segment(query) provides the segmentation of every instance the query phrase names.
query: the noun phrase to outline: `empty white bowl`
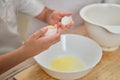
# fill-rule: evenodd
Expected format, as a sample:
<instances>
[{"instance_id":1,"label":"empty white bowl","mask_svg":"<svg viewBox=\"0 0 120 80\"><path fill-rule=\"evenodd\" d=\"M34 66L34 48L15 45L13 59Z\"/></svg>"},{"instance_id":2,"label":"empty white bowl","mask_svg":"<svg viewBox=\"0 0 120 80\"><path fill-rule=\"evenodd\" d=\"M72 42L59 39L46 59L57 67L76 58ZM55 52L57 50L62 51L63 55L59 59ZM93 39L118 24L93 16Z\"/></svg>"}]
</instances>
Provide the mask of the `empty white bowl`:
<instances>
[{"instance_id":1,"label":"empty white bowl","mask_svg":"<svg viewBox=\"0 0 120 80\"><path fill-rule=\"evenodd\" d=\"M93 4L86 6L80 10L80 15L84 21L85 22L85 26L88 32L89 36L93 39L98 43L99 43L103 50L106 51L112 51L118 49L120 45L120 15L119 17L120 13L120 5L116 4L104 3L101 3L97 4Z\"/></svg>"},{"instance_id":2,"label":"empty white bowl","mask_svg":"<svg viewBox=\"0 0 120 80\"><path fill-rule=\"evenodd\" d=\"M69 34L65 34L61 36L61 41L51 47L47 50L41 53L34 57L37 62L41 67L44 71L53 77L57 79L64 80L72 80L80 78L87 74L100 60L102 56L102 50L98 44L94 41L86 37L78 35ZM85 63L86 67L82 70L68 72L62 71L58 71L51 69L50 69L49 65L53 59L58 58L56 57L60 57L61 56L72 56L76 57L80 59Z\"/></svg>"}]
</instances>

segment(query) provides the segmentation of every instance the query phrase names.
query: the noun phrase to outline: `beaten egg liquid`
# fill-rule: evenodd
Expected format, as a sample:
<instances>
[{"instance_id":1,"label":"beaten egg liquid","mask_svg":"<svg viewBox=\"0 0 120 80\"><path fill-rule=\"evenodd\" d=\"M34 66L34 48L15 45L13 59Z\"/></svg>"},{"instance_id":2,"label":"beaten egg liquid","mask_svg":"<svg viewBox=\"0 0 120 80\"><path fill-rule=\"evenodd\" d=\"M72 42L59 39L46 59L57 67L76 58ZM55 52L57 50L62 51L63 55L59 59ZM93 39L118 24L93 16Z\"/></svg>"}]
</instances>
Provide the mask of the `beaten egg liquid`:
<instances>
[{"instance_id":1,"label":"beaten egg liquid","mask_svg":"<svg viewBox=\"0 0 120 80\"><path fill-rule=\"evenodd\" d=\"M70 56L61 56L63 57L59 57L54 59L50 62L50 68L57 71L63 71L68 72L75 71L79 71L85 69L85 65L84 62L76 57Z\"/></svg>"}]
</instances>

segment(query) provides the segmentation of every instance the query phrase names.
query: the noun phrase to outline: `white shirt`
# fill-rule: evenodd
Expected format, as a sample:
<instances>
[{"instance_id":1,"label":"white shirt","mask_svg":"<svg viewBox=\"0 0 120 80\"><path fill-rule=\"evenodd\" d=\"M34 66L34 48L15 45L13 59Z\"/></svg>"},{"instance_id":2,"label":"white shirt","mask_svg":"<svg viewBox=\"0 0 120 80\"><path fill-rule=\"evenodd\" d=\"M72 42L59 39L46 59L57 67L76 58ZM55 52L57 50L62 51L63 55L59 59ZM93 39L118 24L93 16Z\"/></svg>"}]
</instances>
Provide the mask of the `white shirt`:
<instances>
[{"instance_id":1,"label":"white shirt","mask_svg":"<svg viewBox=\"0 0 120 80\"><path fill-rule=\"evenodd\" d=\"M42 1L36 0L0 0L0 54L3 54L14 50L22 45L22 41L17 30L17 24L16 17L18 12L22 12L28 14L32 16L36 16L44 9L44 5L40 2Z\"/></svg>"},{"instance_id":2,"label":"white shirt","mask_svg":"<svg viewBox=\"0 0 120 80\"><path fill-rule=\"evenodd\" d=\"M74 22L75 22L74 26L71 28L74 28L82 24L83 21L82 20L79 15L79 12L81 8L89 4L98 3L102 2L104 0L43 0L44 3L47 7L60 11L68 12L72 13L72 17ZM28 27L29 27L27 31L29 31L27 33L27 37L36 31L41 27L43 27L49 24L46 24L37 20L37 19L32 18L31 21L29 18L29 22Z\"/></svg>"},{"instance_id":3,"label":"white shirt","mask_svg":"<svg viewBox=\"0 0 120 80\"><path fill-rule=\"evenodd\" d=\"M84 21L80 18L79 13L80 9L85 6L91 4L96 3L107 2L118 3L119 2L120 4L120 0L43 0L44 4L50 8L60 11L63 11L72 13L72 17L75 23L73 27L72 28L72 29L76 27L81 25L83 22ZM27 31L28 31L26 36L28 37L30 35L34 32L38 30L40 27L43 27L49 24L46 24L37 20L37 19L32 18L31 20L29 19L30 20L29 23L28 27L29 27Z\"/></svg>"}]
</instances>

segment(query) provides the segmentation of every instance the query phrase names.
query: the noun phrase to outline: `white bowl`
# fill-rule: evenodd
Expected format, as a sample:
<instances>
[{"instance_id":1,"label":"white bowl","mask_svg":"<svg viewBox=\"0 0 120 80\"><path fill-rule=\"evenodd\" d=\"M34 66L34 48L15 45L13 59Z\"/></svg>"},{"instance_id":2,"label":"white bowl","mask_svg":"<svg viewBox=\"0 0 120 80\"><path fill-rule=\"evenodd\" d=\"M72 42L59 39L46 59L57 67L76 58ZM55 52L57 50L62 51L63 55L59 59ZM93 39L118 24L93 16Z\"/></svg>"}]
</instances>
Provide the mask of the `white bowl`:
<instances>
[{"instance_id":1,"label":"white bowl","mask_svg":"<svg viewBox=\"0 0 120 80\"><path fill-rule=\"evenodd\" d=\"M120 15L119 17L120 11L120 5L107 3L102 3L98 4L92 4L85 7L80 10L80 15L84 21L85 22L85 26L88 32L89 36L93 39L98 43L99 43L101 47L102 47L104 51L112 51L118 49L120 45Z\"/></svg>"},{"instance_id":2,"label":"white bowl","mask_svg":"<svg viewBox=\"0 0 120 80\"><path fill-rule=\"evenodd\" d=\"M34 57L37 62L45 72L46 72L53 77L58 79L67 80L71 80L80 78L88 73L100 60L102 56L102 50L100 46L94 41L86 37L78 35L68 34L66 34L61 36L61 41L58 43L54 45L47 50L41 53ZM62 56L67 56L65 55L73 56L79 58L84 62L86 66L84 70L78 71L69 72L59 71L54 70L49 68L49 65L51 61L57 57Z\"/></svg>"}]
</instances>

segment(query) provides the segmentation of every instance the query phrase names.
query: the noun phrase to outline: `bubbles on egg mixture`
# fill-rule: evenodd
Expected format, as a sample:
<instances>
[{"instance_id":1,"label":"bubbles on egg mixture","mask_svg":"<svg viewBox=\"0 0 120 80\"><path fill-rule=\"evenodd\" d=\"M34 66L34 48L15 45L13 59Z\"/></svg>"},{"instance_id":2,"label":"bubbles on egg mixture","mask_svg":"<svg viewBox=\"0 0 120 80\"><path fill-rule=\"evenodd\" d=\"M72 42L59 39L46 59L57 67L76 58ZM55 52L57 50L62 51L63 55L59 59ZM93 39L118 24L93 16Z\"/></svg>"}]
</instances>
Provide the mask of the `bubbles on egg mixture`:
<instances>
[{"instance_id":1,"label":"bubbles on egg mixture","mask_svg":"<svg viewBox=\"0 0 120 80\"><path fill-rule=\"evenodd\" d=\"M54 70L59 71L68 72L77 71L84 70L86 66L85 65L83 61L76 57L70 56L63 56L61 57L60 57L53 59L50 63L49 67Z\"/></svg>"}]
</instances>

